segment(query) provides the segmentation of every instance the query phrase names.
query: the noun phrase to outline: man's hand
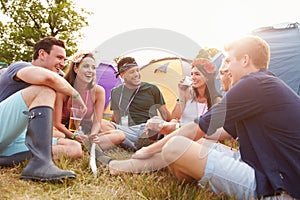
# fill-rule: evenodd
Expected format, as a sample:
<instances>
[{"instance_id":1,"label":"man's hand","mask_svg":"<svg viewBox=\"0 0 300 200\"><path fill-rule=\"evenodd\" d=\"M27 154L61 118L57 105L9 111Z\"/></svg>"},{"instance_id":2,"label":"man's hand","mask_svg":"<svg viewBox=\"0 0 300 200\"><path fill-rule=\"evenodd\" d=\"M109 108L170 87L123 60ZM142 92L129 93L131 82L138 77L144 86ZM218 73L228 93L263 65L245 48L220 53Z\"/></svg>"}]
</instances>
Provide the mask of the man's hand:
<instances>
[{"instance_id":1,"label":"man's hand","mask_svg":"<svg viewBox=\"0 0 300 200\"><path fill-rule=\"evenodd\" d=\"M147 120L146 125L146 130L145 130L147 135L149 135L149 132L152 131L156 132L156 133L160 132L164 125L165 121L157 116L155 116Z\"/></svg>"},{"instance_id":2,"label":"man's hand","mask_svg":"<svg viewBox=\"0 0 300 200\"><path fill-rule=\"evenodd\" d=\"M148 134L148 129L153 130L159 130L157 131L161 134L168 134L176 130L176 124L179 122L175 119L173 119L169 122L164 121L160 123L153 123L153 121L149 119L146 124L146 134Z\"/></svg>"}]
</instances>

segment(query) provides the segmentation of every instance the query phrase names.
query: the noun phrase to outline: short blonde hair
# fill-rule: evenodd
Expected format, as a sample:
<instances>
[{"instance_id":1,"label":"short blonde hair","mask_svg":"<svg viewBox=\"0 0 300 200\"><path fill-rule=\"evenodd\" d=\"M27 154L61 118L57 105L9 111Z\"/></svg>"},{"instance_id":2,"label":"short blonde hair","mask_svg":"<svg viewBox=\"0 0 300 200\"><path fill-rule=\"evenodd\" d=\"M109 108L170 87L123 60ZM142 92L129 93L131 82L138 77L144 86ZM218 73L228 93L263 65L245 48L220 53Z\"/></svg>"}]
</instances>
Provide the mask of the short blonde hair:
<instances>
[{"instance_id":1,"label":"short blonde hair","mask_svg":"<svg viewBox=\"0 0 300 200\"><path fill-rule=\"evenodd\" d=\"M269 64L270 58L270 48L267 42L261 38L257 36L253 36L251 35L252 36L247 36L243 38L239 39L227 44L224 46L224 50L227 52L231 50L235 51L235 55L239 60L243 55L247 54L250 58L252 62L257 69L267 69Z\"/></svg>"}]
</instances>

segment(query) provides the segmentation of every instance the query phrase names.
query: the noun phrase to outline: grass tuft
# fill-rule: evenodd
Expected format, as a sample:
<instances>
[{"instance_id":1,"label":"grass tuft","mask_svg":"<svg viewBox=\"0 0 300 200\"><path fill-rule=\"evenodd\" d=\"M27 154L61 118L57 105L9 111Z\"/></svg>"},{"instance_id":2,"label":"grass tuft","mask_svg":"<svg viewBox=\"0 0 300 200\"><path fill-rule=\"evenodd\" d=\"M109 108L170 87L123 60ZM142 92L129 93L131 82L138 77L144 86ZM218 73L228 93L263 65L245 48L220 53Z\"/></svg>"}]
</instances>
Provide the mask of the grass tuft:
<instances>
[{"instance_id":1,"label":"grass tuft","mask_svg":"<svg viewBox=\"0 0 300 200\"><path fill-rule=\"evenodd\" d=\"M76 179L68 179L57 183L26 181L19 179L22 171L27 162L11 167L0 167L0 185L1 189L0 198L2 200L10 199L19 200L42 200L83 199L139 199L143 200L154 199L173 199L200 200L235 199L222 195L216 195L204 188L200 188L196 182L187 184L178 182L174 176L165 168L156 172L137 174L123 174L119 176L111 176L106 166L98 164L98 177L95 178L89 167L89 154L85 151L83 158L79 159L70 159L62 156L60 160L54 162L57 166L63 169L69 169L75 171L77 175ZM117 159L125 159L130 157L131 153L119 148L114 148L107 153Z\"/></svg>"}]
</instances>

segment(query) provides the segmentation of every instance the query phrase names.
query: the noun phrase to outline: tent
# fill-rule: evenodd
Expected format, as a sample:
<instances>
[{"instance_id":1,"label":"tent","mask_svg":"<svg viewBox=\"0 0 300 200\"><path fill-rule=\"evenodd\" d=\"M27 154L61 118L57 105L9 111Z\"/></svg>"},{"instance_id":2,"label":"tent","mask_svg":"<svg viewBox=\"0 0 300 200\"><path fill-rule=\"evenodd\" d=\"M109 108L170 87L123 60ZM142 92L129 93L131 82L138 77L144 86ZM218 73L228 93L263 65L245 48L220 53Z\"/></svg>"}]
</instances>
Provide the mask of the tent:
<instances>
[{"instance_id":1,"label":"tent","mask_svg":"<svg viewBox=\"0 0 300 200\"><path fill-rule=\"evenodd\" d=\"M115 66L111 63L104 62L100 62L100 63L96 69L96 83L101 86L105 89L105 93L106 97L105 101L105 105L104 110L105 108L104 114L104 118L106 118L110 119L112 113L110 110L110 95L111 89L115 87L120 84L121 84L121 80L118 76L116 79L116 73L115 75L116 70Z\"/></svg>"},{"instance_id":2,"label":"tent","mask_svg":"<svg viewBox=\"0 0 300 200\"><path fill-rule=\"evenodd\" d=\"M180 80L185 76L190 76L190 66L192 61L184 58L173 57L171 58L165 58L153 61L150 63L140 68L141 72L141 80L147 82L154 84L159 87L165 99L167 108L171 111L175 105L178 97L178 90L177 85ZM104 87L105 91L106 98L105 105L104 118L111 119L110 102L110 95L111 89L122 83L120 78L115 78L116 67L111 63L101 62L96 69L96 83Z\"/></svg>"},{"instance_id":3,"label":"tent","mask_svg":"<svg viewBox=\"0 0 300 200\"><path fill-rule=\"evenodd\" d=\"M252 31L252 34L258 36L262 38L269 44L271 53L270 61L269 66L269 70L282 80L294 91L300 96L300 30L299 23L284 23L277 25L259 28ZM224 57L224 55L220 52L211 59L214 64L218 70L221 64L221 62ZM220 85L220 84L218 80L216 83L218 90Z\"/></svg>"},{"instance_id":4,"label":"tent","mask_svg":"<svg viewBox=\"0 0 300 200\"><path fill-rule=\"evenodd\" d=\"M192 60L185 59L185 58L172 57L170 58L166 58L153 61L146 65L141 67L141 77L142 81L148 82L156 85L161 91L163 95L166 102L166 106L171 112L176 103L176 99L178 98L178 86L177 88L178 83L182 78L186 76L190 76L191 64Z\"/></svg>"},{"instance_id":5,"label":"tent","mask_svg":"<svg viewBox=\"0 0 300 200\"><path fill-rule=\"evenodd\" d=\"M3 62L0 62L0 76L3 72L4 74L4 72L7 68L8 67L7 63Z\"/></svg>"},{"instance_id":6,"label":"tent","mask_svg":"<svg viewBox=\"0 0 300 200\"><path fill-rule=\"evenodd\" d=\"M300 96L300 30L299 23L285 23L268 27L264 27L254 30L252 33L262 38L267 41L270 46L271 53L271 57L269 66L269 70L271 71L288 85Z\"/></svg>"}]
</instances>

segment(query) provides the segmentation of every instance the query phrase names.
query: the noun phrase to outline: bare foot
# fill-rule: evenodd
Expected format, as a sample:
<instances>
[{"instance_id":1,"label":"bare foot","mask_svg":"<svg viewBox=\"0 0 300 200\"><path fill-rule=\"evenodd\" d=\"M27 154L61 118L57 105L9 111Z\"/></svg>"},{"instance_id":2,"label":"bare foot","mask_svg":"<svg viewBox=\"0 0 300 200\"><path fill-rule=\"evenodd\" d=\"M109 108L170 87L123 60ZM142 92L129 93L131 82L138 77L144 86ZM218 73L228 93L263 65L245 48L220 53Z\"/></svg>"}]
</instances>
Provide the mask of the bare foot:
<instances>
[{"instance_id":1,"label":"bare foot","mask_svg":"<svg viewBox=\"0 0 300 200\"><path fill-rule=\"evenodd\" d=\"M108 165L109 169L110 175L116 176L117 175L124 174L125 172L120 171L111 167Z\"/></svg>"},{"instance_id":2,"label":"bare foot","mask_svg":"<svg viewBox=\"0 0 300 200\"><path fill-rule=\"evenodd\" d=\"M131 157L131 158L136 159L147 159L151 157L158 152L149 152L147 149L147 147L144 147L134 153Z\"/></svg>"}]
</instances>

